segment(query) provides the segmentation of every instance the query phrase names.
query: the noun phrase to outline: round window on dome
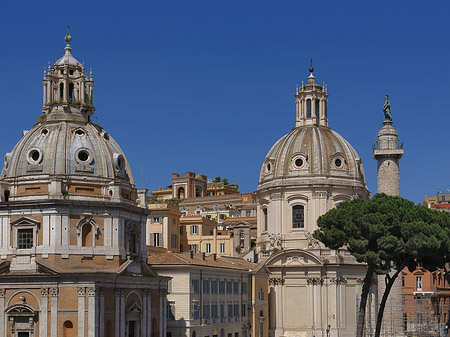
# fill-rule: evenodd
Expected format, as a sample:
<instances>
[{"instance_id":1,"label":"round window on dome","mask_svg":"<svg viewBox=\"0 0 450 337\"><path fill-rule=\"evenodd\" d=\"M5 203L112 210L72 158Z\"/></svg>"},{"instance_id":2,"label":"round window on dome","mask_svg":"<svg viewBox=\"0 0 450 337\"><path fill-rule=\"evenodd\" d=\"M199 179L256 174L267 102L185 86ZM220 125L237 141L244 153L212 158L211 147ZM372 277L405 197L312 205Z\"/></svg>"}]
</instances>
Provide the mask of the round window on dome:
<instances>
[{"instance_id":1,"label":"round window on dome","mask_svg":"<svg viewBox=\"0 0 450 337\"><path fill-rule=\"evenodd\" d=\"M29 150L27 159L28 163L34 165L34 164L38 164L41 162L42 158L42 154L40 150L36 148Z\"/></svg>"},{"instance_id":2,"label":"round window on dome","mask_svg":"<svg viewBox=\"0 0 450 337\"><path fill-rule=\"evenodd\" d=\"M302 158L298 158L295 160L295 164L297 168L299 168L303 166L304 164L304 162Z\"/></svg>"},{"instance_id":3,"label":"round window on dome","mask_svg":"<svg viewBox=\"0 0 450 337\"><path fill-rule=\"evenodd\" d=\"M41 131L41 135L45 136L49 133L48 129L42 129Z\"/></svg>"},{"instance_id":4,"label":"round window on dome","mask_svg":"<svg viewBox=\"0 0 450 337\"><path fill-rule=\"evenodd\" d=\"M342 160L340 158L336 158L338 159L335 159L335 165L337 168L341 168L343 163L342 164Z\"/></svg>"},{"instance_id":5,"label":"round window on dome","mask_svg":"<svg viewBox=\"0 0 450 337\"><path fill-rule=\"evenodd\" d=\"M84 148L81 148L75 153L75 157L76 161L80 164L89 164L92 160L91 154L90 151Z\"/></svg>"},{"instance_id":6,"label":"round window on dome","mask_svg":"<svg viewBox=\"0 0 450 337\"><path fill-rule=\"evenodd\" d=\"M78 158L80 161L85 162L89 159L89 155L86 150L85 152L84 150L83 152L83 150L78 152Z\"/></svg>"}]
</instances>

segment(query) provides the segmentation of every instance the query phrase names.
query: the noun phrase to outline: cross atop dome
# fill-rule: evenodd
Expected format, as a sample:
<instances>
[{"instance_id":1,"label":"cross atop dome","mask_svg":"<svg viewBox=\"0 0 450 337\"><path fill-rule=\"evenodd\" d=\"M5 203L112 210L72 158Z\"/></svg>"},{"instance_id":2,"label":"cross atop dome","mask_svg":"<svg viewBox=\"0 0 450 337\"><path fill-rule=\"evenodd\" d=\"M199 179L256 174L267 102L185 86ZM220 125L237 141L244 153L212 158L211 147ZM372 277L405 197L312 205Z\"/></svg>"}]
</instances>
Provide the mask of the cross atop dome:
<instances>
[{"instance_id":1,"label":"cross atop dome","mask_svg":"<svg viewBox=\"0 0 450 337\"><path fill-rule=\"evenodd\" d=\"M307 80L307 85L302 81L301 87L297 86L295 97L296 97L296 127L303 126L328 126L327 109L328 96L325 82L322 87L316 83L314 74L313 76L314 69L311 57L310 62L310 66L309 70L310 74Z\"/></svg>"}]
</instances>

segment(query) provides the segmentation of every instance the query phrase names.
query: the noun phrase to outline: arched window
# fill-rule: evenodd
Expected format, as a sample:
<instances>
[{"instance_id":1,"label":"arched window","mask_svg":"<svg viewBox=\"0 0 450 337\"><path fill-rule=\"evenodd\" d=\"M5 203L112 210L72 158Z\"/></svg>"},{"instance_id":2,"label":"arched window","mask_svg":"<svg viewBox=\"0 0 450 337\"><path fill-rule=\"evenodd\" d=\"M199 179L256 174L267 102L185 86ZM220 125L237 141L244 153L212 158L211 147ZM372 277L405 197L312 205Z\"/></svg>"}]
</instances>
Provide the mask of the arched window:
<instances>
[{"instance_id":1,"label":"arched window","mask_svg":"<svg viewBox=\"0 0 450 337\"><path fill-rule=\"evenodd\" d=\"M85 223L82 227L82 241L81 245L84 247L92 247L92 225L89 223Z\"/></svg>"},{"instance_id":2,"label":"arched window","mask_svg":"<svg viewBox=\"0 0 450 337\"><path fill-rule=\"evenodd\" d=\"M9 202L10 191L9 190L5 190L4 193L4 200L5 202Z\"/></svg>"},{"instance_id":3,"label":"arched window","mask_svg":"<svg viewBox=\"0 0 450 337\"><path fill-rule=\"evenodd\" d=\"M60 102L62 102L64 98L64 84L62 83L60 83Z\"/></svg>"},{"instance_id":4,"label":"arched window","mask_svg":"<svg viewBox=\"0 0 450 337\"><path fill-rule=\"evenodd\" d=\"M311 118L311 112L312 108L311 105L311 101L309 98L306 102L306 118Z\"/></svg>"},{"instance_id":5,"label":"arched window","mask_svg":"<svg viewBox=\"0 0 450 337\"><path fill-rule=\"evenodd\" d=\"M244 233L245 232L241 231L239 233L239 240L240 248L244 248Z\"/></svg>"},{"instance_id":6,"label":"arched window","mask_svg":"<svg viewBox=\"0 0 450 337\"><path fill-rule=\"evenodd\" d=\"M262 287L261 287L258 294L258 299L260 300L264 300L264 291Z\"/></svg>"},{"instance_id":7,"label":"arched window","mask_svg":"<svg viewBox=\"0 0 450 337\"><path fill-rule=\"evenodd\" d=\"M74 85L73 83L69 83L69 97L68 99L69 103L74 103L75 100L74 95Z\"/></svg>"},{"instance_id":8,"label":"arched window","mask_svg":"<svg viewBox=\"0 0 450 337\"><path fill-rule=\"evenodd\" d=\"M177 198L180 200L184 199L185 195L185 192L183 187L181 187L178 189Z\"/></svg>"},{"instance_id":9,"label":"arched window","mask_svg":"<svg viewBox=\"0 0 450 337\"><path fill-rule=\"evenodd\" d=\"M134 223L130 223L127 227L127 238L128 242L127 243L128 247L128 251L131 257L136 256L139 254L140 237L139 233L140 234L138 225Z\"/></svg>"},{"instance_id":10,"label":"arched window","mask_svg":"<svg viewBox=\"0 0 450 337\"><path fill-rule=\"evenodd\" d=\"M304 206L302 205L296 205L292 207L292 228L304 228Z\"/></svg>"},{"instance_id":11,"label":"arched window","mask_svg":"<svg viewBox=\"0 0 450 337\"><path fill-rule=\"evenodd\" d=\"M68 320L64 322L63 327L63 336L66 337L73 337L73 323L70 321Z\"/></svg>"},{"instance_id":12,"label":"arched window","mask_svg":"<svg viewBox=\"0 0 450 337\"><path fill-rule=\"evenodd\" d=\"M319 124L320 118L320 102L317 98L315 101L315 111L316 123Z\"/></svg>"},{"instance_id":13,"label":"arched window","mask_svg":"<svg viewBox=\"0 0 450 337\"><path fill-rule=\"evenodd\" d=\"M97 223L93 219L89 217L85 217L80 220L77 225L77 245L84 247L95 247L96 245L97 235L99 230Z\"/></svg>"},{"instance_id":14,"label":"arched window","mask_svg":"<svg viewBox=\"0 0 450 337\"><path fill-rule=\"evenodd\" d=\"M267 231L268 229L268 215L267 208L263 208L263 221L264 231Z\"/></svg>"},{"instance_id":15,"label":"arched window","mask_svg":"<svg viewBox=\"0 0 450 337\"><path fill-rule=\"evenodd\" d=\"M196 188L196 197L201 197L201 192L200 188Z\"/></svg>"}]
</instances>

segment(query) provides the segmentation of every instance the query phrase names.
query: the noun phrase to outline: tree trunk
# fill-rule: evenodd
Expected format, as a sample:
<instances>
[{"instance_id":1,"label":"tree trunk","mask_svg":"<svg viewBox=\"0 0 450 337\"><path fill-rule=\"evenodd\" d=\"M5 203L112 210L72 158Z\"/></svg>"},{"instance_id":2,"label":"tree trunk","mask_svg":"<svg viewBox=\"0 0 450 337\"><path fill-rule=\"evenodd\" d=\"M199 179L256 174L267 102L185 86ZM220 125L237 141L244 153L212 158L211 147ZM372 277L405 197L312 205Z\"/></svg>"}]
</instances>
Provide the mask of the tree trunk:
<instances>
[{"instance_id":1,"label":"tree trunk","mask_svg":"<svg viewBox=\"0 0 450 337\"><path fill-rule=\"evenodd\" d=\"M379 308L376 325L375 337L379 337L381 332L381 327L383 316L384 311L388 296L393 285L399 274L403 268L400 268L400 269L396 271L392 277L386 276L388 278L388 282L385 289Z\"/></svg>"},{"instance_id":2,"label":"tree trunk","mask_svg":"<svg viewBox=\"0 0 450 337\"><path fill-rule=\"evenodd\" d=\"M367 270L364 280L363 285L362 291L359 311L358 316L357 329L356 333L356 337L363 337L365 318L367 300L374 271L370 266Z\"/></svg>"}]
</instances>

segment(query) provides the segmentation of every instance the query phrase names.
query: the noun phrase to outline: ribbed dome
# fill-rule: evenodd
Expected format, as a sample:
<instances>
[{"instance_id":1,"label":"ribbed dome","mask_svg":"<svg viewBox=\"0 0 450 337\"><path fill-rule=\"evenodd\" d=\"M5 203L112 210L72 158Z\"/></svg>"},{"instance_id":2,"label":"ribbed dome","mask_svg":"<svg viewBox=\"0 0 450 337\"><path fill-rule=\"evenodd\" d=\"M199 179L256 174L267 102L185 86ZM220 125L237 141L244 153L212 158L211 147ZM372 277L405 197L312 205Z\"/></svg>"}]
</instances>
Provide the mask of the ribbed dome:
<instances>
[{"instance_id":1,"label":"ribbed dome","mask_svg":"<svg viewBox=\"0 0 450 337\"><path fill-rule=\"evenodd\" d=\"M267 155L261 169L258 190L274 187L287 186L291 187L310 186L328 186L357 188L367 190L361 159L349 143L339 134L327 127L319 126L302 126L296 128L276 142Z\"/></svg>"},{"instance_id":2,"label":"ribbed dome","mask_svg":"<svg viewBox=\"0 0 450 337\"><path fill-rule=\"evenodd\" d=\"M112 179L118 178L133 183L131 171L123 153L119 146L100 126L90 123L85 124L72 122L46 122L37 124L28 132L24 133L24 135L11 152L6 154L2 174L2 179L13 178L31 175L57 175L66 177L75 176L88 176Z\"/></svg>"}]
</instances>

